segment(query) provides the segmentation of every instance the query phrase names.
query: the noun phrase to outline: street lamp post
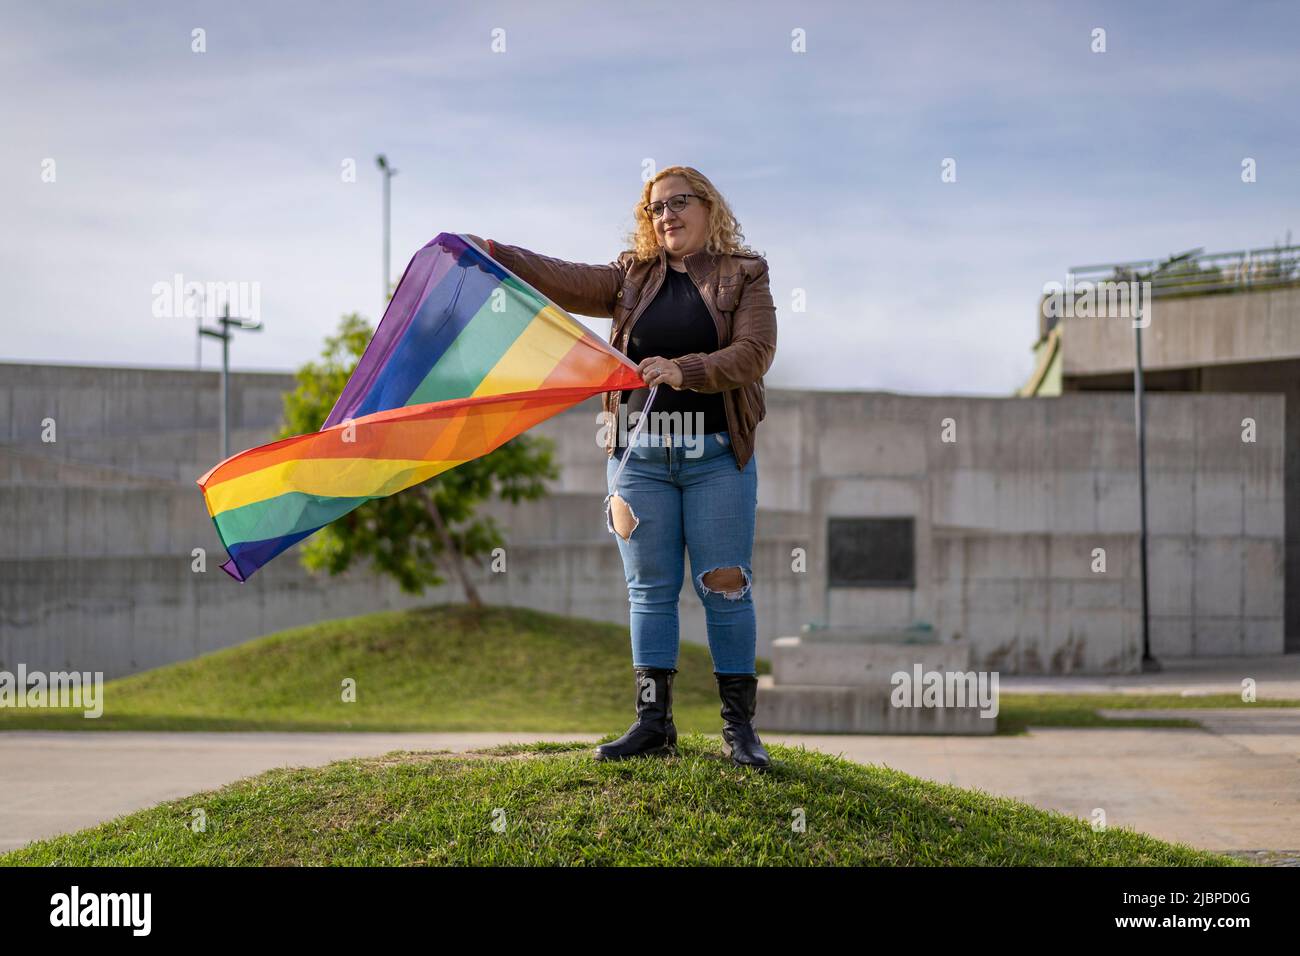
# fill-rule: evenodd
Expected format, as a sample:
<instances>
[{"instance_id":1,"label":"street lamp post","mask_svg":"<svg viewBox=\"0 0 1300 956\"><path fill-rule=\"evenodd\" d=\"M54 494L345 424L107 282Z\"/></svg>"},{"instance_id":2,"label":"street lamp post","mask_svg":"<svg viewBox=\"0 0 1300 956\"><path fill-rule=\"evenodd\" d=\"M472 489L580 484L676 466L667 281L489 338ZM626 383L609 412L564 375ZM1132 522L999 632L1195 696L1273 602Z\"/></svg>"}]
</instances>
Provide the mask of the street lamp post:
<instances>
[{"instance_id":1,"label":"street lamp post","mask_svg":"<svg viewBox=\"0 0 1300 956\"><path fill-rule=\"evenodd\" d=\"M229 304L225 304L223 316L216 319L222 328L216 329L200 326L199 335L219 339L222 343L222 362L220 424L222 436L222 461L230 458L229 421L229 349L234 329L249 331L261 331L262 325L260 320L251 321L242 318L230 316Z\"/></svg>"},{"instance_id":2,"label":"street lamp post","mask_svg":"<svg viewBox=\"0 0 1300 956\"><path fill-rule=\"evenodd\" d=\"M391 287L390 244L391 216L391 179L398 171L391 167L385 155L380 153L376 158L376 162L384 177L383 182L383 303L387 303Z\"/></svg>"},{"instance_id":3,"label":"street lamp post","mask_svg":"<svg viewBox=\"0 0 1300 956\"><path fill-rule=\"evenodd\" d=\"M1142 352L1142 317L1150 305L1139 296L1135 326L1135 371L1134 378L1135 412L1139 474L1140 548L1141 595L1142 609L1142 655L1141 668L1143 672L1152 672L1161 670L1158 660L1151 655L1149 629L1148 552L1147 504L1145 441L1144 386Z\"/></svg>"},{"instance_id":4,"label":"street lamp post","mask_svg":"<svg viewBox=\"0 0 1300 956\"><path fill-rule=\"evenodd\" d=\"M1194 259L1205 250L1199 247L1170 257L1148 270L1131 272L1138 288L1147 291L1139 293L1134 326L1135 336L1135 360L1134 379L1135 413L1139 475L1140 549L1143 653L1141 667L1144 672L1154 672L1163 669L1151 652L1149 632L1148 548L1145 439L1145 400L1142 349L1142 337L1143 317L1149 323L1155 284L1160 275L1190 261L1195 266Z\"/></svg>"}]
</instances>

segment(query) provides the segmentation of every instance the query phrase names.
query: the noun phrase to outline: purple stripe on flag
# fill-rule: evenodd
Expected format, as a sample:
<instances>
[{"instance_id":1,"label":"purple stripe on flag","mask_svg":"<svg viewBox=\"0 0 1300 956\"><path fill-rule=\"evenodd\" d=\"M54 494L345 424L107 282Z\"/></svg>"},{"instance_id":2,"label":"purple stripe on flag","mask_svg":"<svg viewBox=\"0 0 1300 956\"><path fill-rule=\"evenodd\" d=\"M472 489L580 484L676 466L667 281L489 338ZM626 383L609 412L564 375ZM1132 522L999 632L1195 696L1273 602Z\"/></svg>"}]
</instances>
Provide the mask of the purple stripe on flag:
<instances>
[{"instance_id":1,"label":"purple stripe on flag","mask_svg":"<svg viewBox=\"0 0 1300 956\"><path fill-rule=\"evenodd\" d=\"M228 546L227 551L231 558L220 568L241 584L246 581L246 574L251 574L276 556L295 544L320 530L320 526L303 531L267 540L245 542ZM246 568L246 572L240 568L241 563Z\"/></svg>"},{"instance_id":2,"label":"purple stripe on flag","mask_svg":"<svg viewBox=\"0 0 1300 956\"><path fill-rule=\"evenodd\" d=\"M357 409L364 403L374 381L398 346L429 289L438 283L457 265L459 257L469 248L468 243L455 234L441 233L418 251L409 264L369 346L323 425L322 430L354 417Z\"/></svg>"},{"instance_id":3,"label":"purple stripe on flag","mask_svg":"<svg viewBox=\"0 0 1300 956\"><path fill-rule=\"evenodd\" d=\"M479 315L501 284L502 274L495 264L466 257L458 262L460 268L442 281L432 285L411 319L401 340L390 353L387 363L374 378L366 395L350 411L351 418L359 418L375 412L404 406L464 331ZM470 387L478 386L477 378ZM477 319L482 322L493 317Z\"/></svg>"}]
</instances>

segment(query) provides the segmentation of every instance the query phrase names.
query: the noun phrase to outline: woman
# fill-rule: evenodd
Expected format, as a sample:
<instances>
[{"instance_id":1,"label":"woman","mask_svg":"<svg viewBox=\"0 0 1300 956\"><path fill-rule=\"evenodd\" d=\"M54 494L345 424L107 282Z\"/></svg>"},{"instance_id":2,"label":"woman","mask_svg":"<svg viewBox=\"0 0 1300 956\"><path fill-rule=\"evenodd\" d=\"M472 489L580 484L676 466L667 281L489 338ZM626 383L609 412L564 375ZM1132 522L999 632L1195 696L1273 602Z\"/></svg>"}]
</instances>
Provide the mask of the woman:
<instances>
[{"instance_id":1,"label":"woman","mask_svg":"<svg viewBox=\"0 0 1300 956\"><path fill-rule=\"evenodd\" d=\"M610 524L622 556L629 596L637 719L621 738L596 748L596 760L676 752L671 696L679 649L678 604L684 570L683 552L689 552L694 588L705 608L708 640L722 706L724 748L735 764L766 769L771 761L752 725L756 702L756 622L750 575L758 488L753 433L765 414L763 381L775 353L776 321L765 258L742 244L741 229L724 198L703 174L691 167L672 165L644 184L628 249L609 265L585 265L542 256L522 248L477 240L499 261L568 311L613 319L610 342L634 360L647 386L659 386L636 442L627 435L645 406L650 388L605 394L607 477L615 493Z\"/></svg>"}]
</instances>

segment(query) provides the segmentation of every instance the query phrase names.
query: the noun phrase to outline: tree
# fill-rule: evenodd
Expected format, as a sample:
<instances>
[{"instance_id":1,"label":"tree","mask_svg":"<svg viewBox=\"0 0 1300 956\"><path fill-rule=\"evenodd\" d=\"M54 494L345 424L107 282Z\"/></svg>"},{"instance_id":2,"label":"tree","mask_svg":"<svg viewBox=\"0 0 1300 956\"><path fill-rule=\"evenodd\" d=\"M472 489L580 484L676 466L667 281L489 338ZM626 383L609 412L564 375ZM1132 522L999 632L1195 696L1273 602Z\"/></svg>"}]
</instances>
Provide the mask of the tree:
<instances>
[{"instance_id":1,"label":"tree","mask_svg":"<svg viewBox=\"0 0 1300 956\"><path fill-rule=\"evenodd\" d=\"M560 477L553 458L554 444L547 437L519 435L487 455L458 466L422 484L390 496L371 500L319 531L302 545L302 562L308 569L340 574L357 560L368 559L375 569L394 578L404 592L418 594L447 580L436 572L439 562L459 582L470 605L481 606L482 602L466 570L466 560L486 555L506 542L492 517L475 517L475 506L495 495L513 503L546 495L544 480ZM307 363L296 372L297 387L284 396L284 422L277 439L319 430L344 388L372 336L372 327L359 314L343 316L337 334L327 337L320 361Z\"/></svg>"}]
</instances>

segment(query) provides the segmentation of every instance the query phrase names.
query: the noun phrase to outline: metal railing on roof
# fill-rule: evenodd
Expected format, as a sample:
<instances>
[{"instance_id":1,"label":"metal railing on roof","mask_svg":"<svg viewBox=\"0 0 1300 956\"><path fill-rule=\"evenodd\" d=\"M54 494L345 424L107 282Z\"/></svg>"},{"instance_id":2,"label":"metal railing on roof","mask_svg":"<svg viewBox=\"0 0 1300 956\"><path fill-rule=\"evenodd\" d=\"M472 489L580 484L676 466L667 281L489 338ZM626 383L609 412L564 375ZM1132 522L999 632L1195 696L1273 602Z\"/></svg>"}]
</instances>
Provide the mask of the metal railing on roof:
<instances>
[{"instance_id":1,"label":"metal railing on roof","mask_svg":"<svg viewBox=\"0 0 1300 956\"><path fill-rule=\"evenodd\" d=\"M1073 267L1068 271L1074 282L1082 282L1146 280L1151 282L1151 297L1183 296L1260 290L1300 284L1300 246L1289 245L1211 254L1205 254L1199 249L1163 260L1134 261Z\"/></svg>"}]
</instances>

